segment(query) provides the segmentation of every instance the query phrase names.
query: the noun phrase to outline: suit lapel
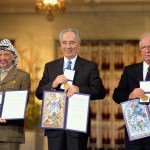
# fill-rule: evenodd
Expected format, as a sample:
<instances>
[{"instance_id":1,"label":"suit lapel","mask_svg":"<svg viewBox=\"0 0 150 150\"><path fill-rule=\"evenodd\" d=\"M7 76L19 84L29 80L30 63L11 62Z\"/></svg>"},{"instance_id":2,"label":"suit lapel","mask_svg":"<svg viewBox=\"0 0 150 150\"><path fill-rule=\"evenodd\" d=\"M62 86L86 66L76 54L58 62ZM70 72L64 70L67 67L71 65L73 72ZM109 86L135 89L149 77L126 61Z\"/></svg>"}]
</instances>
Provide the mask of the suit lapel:
<instances>
[{"instance_id":1,"label":"suit lapel","mask_svg":"<svg viewBox=\"0 0 150 150\"><path fill-rule=\"evenodd\" d=\"M2 80L2 84L5 83L6 83L16 78L17 72L17 70L14 66L8 73L6 77Z\"/></svg>"},{"instance_id":2,"label":"suit lapel","mask_svg":"<svg viewBox=\"0 0 150 150\"><path fill-rule=\"evenodd\" d=\"M82 65L83 65L80 57L78 56L75 63L74 70L76 71L80 70L81 67L82 69Z\"/></svg>"},{"instance_id":3,"label":"suit lapel","mask_svg":"<svg viewBox=\"0 0 150 150\"><path fill-rule=\"evenodd\" d=\"M61 58L58 62L57 69L56 67L57 70L58 75L59 74L63 74L63 68L64 62L64 58ZM61 68L61 69L60 70L60 68Z\"/></svg>"},{"instance_id":4,"label":"suit lapel","mask_svg":"<svg viewBox=\"0 0 150 150\"><path fill-rule=\"evenodd\" d=\"M85 63L83 63L81 58L78 56L76 60L74 68L75 72L74 81L73 82L75 85L78 81L79 82L80 79L84 71L84 66L83 68L84 64Z\"/></svg>"},{"instance_id":5,"label":"suit lapel","mask_svg":"<svg viewBox=\"0 0 150 150\"><path fill-rule=\"evenodd\" d=\"M143 81L143 63L140 63L139 66L138 65L135 73L136 77L137 75L137 80L139 81Z\"/></svg>"}]
</instances>

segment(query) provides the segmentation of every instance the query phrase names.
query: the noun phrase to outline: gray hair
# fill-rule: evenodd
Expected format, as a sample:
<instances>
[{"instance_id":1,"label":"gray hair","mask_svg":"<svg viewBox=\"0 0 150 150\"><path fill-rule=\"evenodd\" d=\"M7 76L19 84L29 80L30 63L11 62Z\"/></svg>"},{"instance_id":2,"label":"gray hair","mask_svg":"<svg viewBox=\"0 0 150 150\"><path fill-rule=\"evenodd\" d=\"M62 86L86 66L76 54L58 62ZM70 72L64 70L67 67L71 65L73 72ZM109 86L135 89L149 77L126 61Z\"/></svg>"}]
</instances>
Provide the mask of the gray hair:
<instances>
[{"instance_id":1,"label":"gray hair","mask_svg":"<svg viewBox=\"0 0 150 150\"><path fill-rule=\"evenodd\" d=\"M69 29L65 29L60 32L59 37L59 41L61 44L62 37L65 32L73 32L77 35L77 39L80 44L81 42L80 35L78 30L73 28L67 28Z\"/></svg>"},{"instance_id":2,"label":"gray hair","mask_svg":"<svg viewBox=\"0 0 150 150\"><path fill-rule=\"evenodd\" d=\"M141 49L141 42L144 37L149 36L150 36L150 33L147 33L143 34L141 37L140 35L139 42L139 46Z\"/></svg>"}]
</instances>

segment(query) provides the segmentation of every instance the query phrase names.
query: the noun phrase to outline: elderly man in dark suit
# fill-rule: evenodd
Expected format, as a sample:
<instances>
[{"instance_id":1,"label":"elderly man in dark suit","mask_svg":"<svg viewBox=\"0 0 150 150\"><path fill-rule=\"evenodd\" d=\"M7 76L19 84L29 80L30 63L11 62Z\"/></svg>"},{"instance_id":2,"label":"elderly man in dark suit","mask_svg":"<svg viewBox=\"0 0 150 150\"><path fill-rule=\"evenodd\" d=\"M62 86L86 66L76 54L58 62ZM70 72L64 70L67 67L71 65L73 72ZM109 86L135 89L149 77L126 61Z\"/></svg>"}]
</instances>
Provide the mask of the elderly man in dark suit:
<instances>
[{"instance_id":1,"label":"elderly man in dark suit","mask_svg":"<svg viewBox=\"0 0 150 150\"><path fill-rule=\"evenodd\" d=\"M9 90L22 90L29 89L30 85L30 75L26 72L17 68L17 61L18 57L15 49L11 43L8 39L3 39L5 40L0 41L0 91ZM0 117L0 150L19 150L19 145L20 143L24 143L25 139L24 130L24 120L8 120L2 119Z\"/></svg>"},{"instance_id":2,"label":"elderly man in dark suit","mask_svg":"<svg viewBox=\"0 0 150 150\"><path fill-rule=\"evenodd\" d=\"M150 66L150 34L148 35L146 35L141 39L139 44L142 56L144 61L140 63L131 65L124 68L124 69L119 85L115 90L113 96L114 101L117 103L124 102L122 101L127 101L131 99L139 98L143 98L144 96L144 91L139 86L139 81L142 81L147 79ZM125 141L126 149L129 150L149 150L150 148L150 137L145 138L133 141L129 141L129 139L126 130L125 132Z\"/></svg>"},{"instance_id":3,"label":"elderly man in dark suit","mask_svg":"<svg viewBox=\"0 0 150 150\"><path fill-rule=\"evenodd\" d=\"M72 85L66 87L64 91L65 92L66 92L68 97L70 97L75 93L86 93L90 94L92 100L97 99L103 99L105 96L105 91L101 80L99 76L99 72L95 63L86 60L82 58L77 55L77 52L80 47L80 39L79 32L75 29L64 29L60 34L60 38L59 36L61 47L61 49L64 55L64 57L48 63L45 66L45 68L43 76L40 82L36 91L36 96L40 99L42 99L43 94L43 90L59 90L61 85L67 83L67 78L63 75L63 71L67 64L68 60L71 60L71 69L75 70L75 75L74 80ZM86 150L87 148L87 144L88 134L71 131L53 130L46 130L44 135L48 136L48 146L49 150Z\"/></svg>"}]
</instances>

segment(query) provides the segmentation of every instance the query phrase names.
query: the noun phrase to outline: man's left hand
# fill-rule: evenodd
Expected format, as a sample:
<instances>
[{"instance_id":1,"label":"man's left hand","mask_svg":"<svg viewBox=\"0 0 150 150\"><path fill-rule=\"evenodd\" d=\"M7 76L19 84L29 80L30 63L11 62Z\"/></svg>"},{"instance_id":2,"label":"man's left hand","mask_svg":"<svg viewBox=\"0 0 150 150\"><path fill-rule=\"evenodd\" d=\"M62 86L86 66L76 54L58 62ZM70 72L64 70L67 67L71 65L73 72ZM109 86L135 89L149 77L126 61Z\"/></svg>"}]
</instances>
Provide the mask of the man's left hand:
<instances>
[{"instance_id":1,"label":"man's left hand","mask_svg":"<svg viewBox=\"0 0 150 150\"><path fill-rule=\"evenodd\" d=\"M74 85L71 85L67 87L64 92L67 92L67 97L71 97L73 94L78 93L79 93L79 87L78 87Z\"/></svg>"}]
</instances>

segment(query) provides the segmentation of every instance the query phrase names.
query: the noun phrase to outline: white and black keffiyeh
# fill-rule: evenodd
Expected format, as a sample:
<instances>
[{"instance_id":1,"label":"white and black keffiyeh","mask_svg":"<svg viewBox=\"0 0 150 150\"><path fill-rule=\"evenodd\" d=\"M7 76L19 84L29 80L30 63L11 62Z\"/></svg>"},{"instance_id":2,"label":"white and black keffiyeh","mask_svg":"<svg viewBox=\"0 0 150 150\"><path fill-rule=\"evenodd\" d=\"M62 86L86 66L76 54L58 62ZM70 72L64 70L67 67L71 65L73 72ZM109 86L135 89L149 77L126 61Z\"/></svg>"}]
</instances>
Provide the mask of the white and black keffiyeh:
<instances>
[{"instance_id":1,"label":"white and black keffiyeh","mask_svg":"<svg viewBox=\"0 0 150 150\"><path fill-rule=\"evenodd\" d=\"M8 50L9 51L13 52L15 55L14 62L13 60L13 65L17 68L18 61L18 57L16 51L14 47L8 39L4 39L0 41L0 51Z\"/></svg>"}]
</instances>

